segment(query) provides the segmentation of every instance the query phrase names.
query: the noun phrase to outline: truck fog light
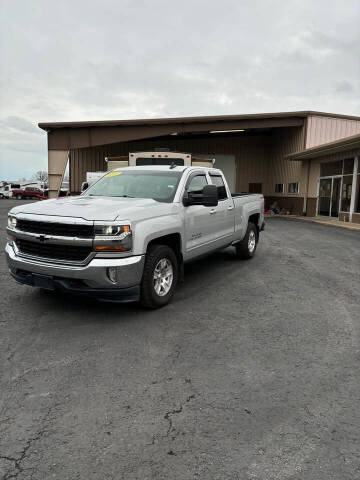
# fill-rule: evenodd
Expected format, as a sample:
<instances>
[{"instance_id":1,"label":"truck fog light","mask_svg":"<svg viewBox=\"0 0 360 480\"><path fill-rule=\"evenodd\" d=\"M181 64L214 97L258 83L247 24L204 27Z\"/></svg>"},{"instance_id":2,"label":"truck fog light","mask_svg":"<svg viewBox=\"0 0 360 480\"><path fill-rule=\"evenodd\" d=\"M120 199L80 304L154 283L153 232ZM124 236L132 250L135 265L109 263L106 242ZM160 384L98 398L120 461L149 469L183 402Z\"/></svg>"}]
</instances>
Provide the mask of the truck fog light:
<instances>
[{"instance_id":1,"label":"truck fog light","mask_svg":"<svg viewBox=\"0 0 360 480\"><path fill-rule=\"evenodd\" d=\"M116 267L108 267L107 270L107 275L109 279L112 283L117 283L117 271Z\"/></svg>"},{"instance_id":2,"label":"truck fog light","mask_svg":"<svg viewBox=\"0 0 360 480\"><path fill-rule=\"evenodd\" d=\"M9 215L8 218L8 227L14 229L16 228L17 224L17 218L11 215Z\"/></svg>"}]
</instances>

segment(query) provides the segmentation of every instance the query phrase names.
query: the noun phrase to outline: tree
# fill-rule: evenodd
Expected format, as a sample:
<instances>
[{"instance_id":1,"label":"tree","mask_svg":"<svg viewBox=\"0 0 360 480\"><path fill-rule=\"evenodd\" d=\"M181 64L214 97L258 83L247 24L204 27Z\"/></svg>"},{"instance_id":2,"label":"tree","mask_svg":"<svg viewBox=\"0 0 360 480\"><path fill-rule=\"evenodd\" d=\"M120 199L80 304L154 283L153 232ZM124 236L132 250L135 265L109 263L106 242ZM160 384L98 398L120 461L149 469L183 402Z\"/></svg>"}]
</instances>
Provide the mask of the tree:
<instances>
[{"instance_id":1,"label":"tree","mask_svg":"<svg viewBox=\"0 0 360 480\"><path fill-rule=\"evenodd\" d=\"M45 171L39 170L41 171L38 171L34 174L32 179L36 181L45 182L47 182L48 178L48 173Z\"/></svg>"}]
</instances>

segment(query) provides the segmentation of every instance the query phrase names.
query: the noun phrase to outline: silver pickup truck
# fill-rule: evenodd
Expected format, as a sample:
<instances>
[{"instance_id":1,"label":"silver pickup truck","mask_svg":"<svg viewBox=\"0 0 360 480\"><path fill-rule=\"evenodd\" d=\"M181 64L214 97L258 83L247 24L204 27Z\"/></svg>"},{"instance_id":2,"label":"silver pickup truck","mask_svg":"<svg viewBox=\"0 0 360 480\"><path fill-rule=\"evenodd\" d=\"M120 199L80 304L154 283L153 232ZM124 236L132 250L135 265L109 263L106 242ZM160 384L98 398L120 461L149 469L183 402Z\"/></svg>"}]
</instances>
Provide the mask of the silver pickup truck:
<instances>
[{"instance_id":1,"label":"silver pickup truck","mask_svg":"<svg viewBox=\"0 0 360 480\"><path fill-rule=\"evenodd\" d=\"M225 178L219 169L194 166L180 166L173 164L160 166L140 166L120 168L106 173L79 196L55 199L15 207L9 213L8 219L6 255L10 273L19 283L52 290L57 289L77 294L91 295L103 300L116 301L139 301L146 307L157 308L167 304L173 295L178 281L182 279L184 263L223 248L235 246L235 257L249 259L255 254L260 232L264 226L264 200L261 194L245 194L231 195Z\"/></svg>"}]
</instances>

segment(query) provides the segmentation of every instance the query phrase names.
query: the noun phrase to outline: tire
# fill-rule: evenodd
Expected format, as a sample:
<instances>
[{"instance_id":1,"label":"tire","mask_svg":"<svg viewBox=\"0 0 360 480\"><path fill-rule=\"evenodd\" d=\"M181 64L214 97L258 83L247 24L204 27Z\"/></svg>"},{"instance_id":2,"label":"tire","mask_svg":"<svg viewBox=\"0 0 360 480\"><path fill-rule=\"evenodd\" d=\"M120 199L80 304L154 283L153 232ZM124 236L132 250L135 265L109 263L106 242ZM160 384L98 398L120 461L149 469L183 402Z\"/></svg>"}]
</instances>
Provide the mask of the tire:
<instances>
[{"instance_id":1,"label":"tire","mask_svg":"<svg viewBox=\"0 0 360 480\"><path fill-rule=\"evenodd\" d=\"M169 247L165 245L154 245L149 247L148 251L146 255L141 287L140 304L144 307L152 309L160 308L166 305L171 299L174 293L177 284L179 267L177 258L173 250ZM169 290L166 280L170 283ZM155 278L157 274L157 279Z\"/></svg>"},{"instance_id":2,"label":"tire","mask_svg":"<svg viewBox=\"0 0 360 480\"><path fill-rule=\"evenodd\" d=\"M255 254L257 246L259 239L259 235L258 230L253 223L249 222L246 233L242 241L235 245L236 252L236 256L242 259L251 259Z\"/></svg>"},{"instance_id":3,"label":"tire","mask_svg":"<svg viewBox=\"0 0 360 480\"><path fill-rule=\"evenodd\" d=\"M16 197L18 200L22 199L22 195L21 194L17 194Z\"/></svg>"}]
</instances>

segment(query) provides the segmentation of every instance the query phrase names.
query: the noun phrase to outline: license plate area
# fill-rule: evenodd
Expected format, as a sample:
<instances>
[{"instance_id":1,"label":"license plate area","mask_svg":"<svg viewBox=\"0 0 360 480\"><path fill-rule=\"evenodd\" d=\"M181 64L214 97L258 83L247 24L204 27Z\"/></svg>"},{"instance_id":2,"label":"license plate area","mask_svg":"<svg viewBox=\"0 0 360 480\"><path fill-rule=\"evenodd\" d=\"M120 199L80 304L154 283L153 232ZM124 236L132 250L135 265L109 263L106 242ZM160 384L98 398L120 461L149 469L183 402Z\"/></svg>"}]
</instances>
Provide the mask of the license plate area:
<instances>
[{"instance_id":1,"label":"license plate area","mask_svg":"<svg viewBox=\"0 0 360 480\"><path fill-rule=\"evenodd\" d=\"M37 287L50 290L54 290L55 289L54 284L53 277L45 275L39 274L33 274L33 284L36 288Z\"/></svg>"}]
</instances>

